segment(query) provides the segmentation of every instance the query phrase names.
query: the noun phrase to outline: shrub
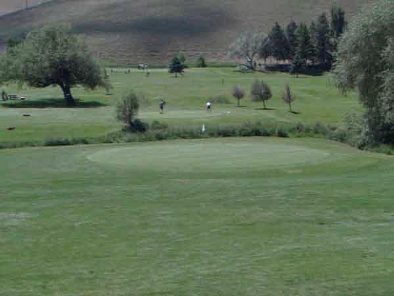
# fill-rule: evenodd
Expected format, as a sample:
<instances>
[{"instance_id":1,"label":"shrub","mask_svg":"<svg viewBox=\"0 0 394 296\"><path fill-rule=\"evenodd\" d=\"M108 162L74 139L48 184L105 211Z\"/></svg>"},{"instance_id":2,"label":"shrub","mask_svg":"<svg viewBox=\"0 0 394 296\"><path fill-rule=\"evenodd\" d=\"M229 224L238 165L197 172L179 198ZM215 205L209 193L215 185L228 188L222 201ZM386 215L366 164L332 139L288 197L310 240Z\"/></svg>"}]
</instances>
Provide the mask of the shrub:
<instances>
[{"instance_id":1,"label":"shrub","mask_svg":"<svg viewBox=\"0 0 394 296\"><path fill-rule=\"evenodd\" d=\"M197 60L196 65L196 66L200 68L204 68L208 66L207 65L205 59L202 55L200 55Z\"/></svg>"},{"instance_id":2,"label":"shrub","mask_svg":"<svg viewBox=\"0 0 394 296\"><path fill-rule=\"evenodd\" d=\"M125 95L117 102L116 109L116 115L117 119L125 124L128 128L132 129L133 125L133 122L135 118L138 113L139 107L139 98L135 92L131 91L129 93Z\"/></svg>"}]
</instances>

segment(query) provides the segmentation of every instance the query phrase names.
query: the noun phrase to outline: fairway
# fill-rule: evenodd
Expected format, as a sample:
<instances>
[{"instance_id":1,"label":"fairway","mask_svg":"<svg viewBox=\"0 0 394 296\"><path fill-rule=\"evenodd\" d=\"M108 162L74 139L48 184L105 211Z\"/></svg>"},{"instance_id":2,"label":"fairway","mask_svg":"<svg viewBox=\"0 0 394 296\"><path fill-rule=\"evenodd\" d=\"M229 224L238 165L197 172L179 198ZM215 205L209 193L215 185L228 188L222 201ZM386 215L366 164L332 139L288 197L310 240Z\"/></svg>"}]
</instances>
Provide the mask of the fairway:
<instances>
[{"instance_id":1,"label":"fairway","mask_svg":"<svg viewBox=\"0 0 394 296\"><path fill-rule=\"evenodd\" d=\"M359 151L339 143L315 139L285 139L260 137L170 141L132 144L13 149L0 151L0 282L0 295L248 295L339 295L390 296L394 294L394 264L393 199L394 159L389 156Z\"/></svg>"},{"instance_id":2,"label":"fairway","mask_svg":"<svg viewBox=\"0 0 394 296\"><path fill-rule=\"evenodd\" d=\"M144 95L145 99L140 102L139 118L148 123L158 121L167 125L171 128L200 128L204 123L209 129L219 126L234 125L238 126L247 122L251 123L260 122L265 126L292 125L299 123L313 125L318 123L339 126L345 115L350 112L360 112L362 109L353 92L346 95L342 94L336 89L330 76L301 76L297 78L285 73L241 73L232 68L223 68L187 69L184 76L175 79L166 69L152 69L150 77L146 77L143 71L123 69L107 69L114 88L112 95L106 95L103 89L88 91L82 88L74 88L74 96L80 100L77 108L65 108L60 89L56 86L42 89L20 88L12 84L2 87L10 94L16 94L27 97L27 101L23 102L16 101L5 103L0 100L0 143L18 143L23 142L42 145L47 140L98 137L121 130L121 124L116 121L114 107L116 100L132 89ZM273 98L267 102L268 110L262 110L262 103L250 101L250 87L255 79L264 79L272 88ZM288 113L288 106L283 103L281 98L285 85L289 83L297 98L293 107L299 114ZM246 91L246 96L241 102L241 107L236 107L236 100L230 95L234 85L239 85ZM159 102L162 97L167 103L164 114L159 114ZM209 99L213 104L212 112L205 112L205 104ZM8 127L16 127L11 131L7 131ZM23 114L30 114L25 118Z\"/></svg>"}]
</instances>

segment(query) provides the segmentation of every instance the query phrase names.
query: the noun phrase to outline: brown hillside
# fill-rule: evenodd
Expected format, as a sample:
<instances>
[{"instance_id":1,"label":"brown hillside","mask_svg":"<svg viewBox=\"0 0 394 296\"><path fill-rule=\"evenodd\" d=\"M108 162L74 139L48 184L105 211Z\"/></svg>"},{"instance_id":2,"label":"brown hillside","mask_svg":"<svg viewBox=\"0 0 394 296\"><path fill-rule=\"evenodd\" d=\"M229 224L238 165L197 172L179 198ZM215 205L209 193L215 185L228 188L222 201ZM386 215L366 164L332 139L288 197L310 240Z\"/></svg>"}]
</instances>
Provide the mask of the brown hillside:
<instances>
[{"instance_id":1,"label":"brown hillside","mask_svg":"<svg viewBox=\"0 0 394 296\"><path fill-rule=\"evenodd\" d=\"M0 3L0 15L2 15L6 14L25 9L27 4L27 7L32 7L40 4L49 0L1 0Z\"/></svg>"},{"instance_id":2,"label":"brown hillside","mask_svg":"<svg viewBox=\"0 0 394 296\"><path fill-rule=\"evenodd\" d=\"M201 53L211 60L225 60L228 44L243 30L259 30L268 31L276 20L285 25L292 18L298 21L309 21L323 11L328 11L333 2L326 0L228 0L223 1L215 0L61 0L54 0L47 3L31 9L0 17L0 36L4 39L13 34L19 34L35 27L54 22L68 22L72 24L75 31L85 35L88 41L99 57L110 59L123 63L147 62L154 64L165 64L172 55L179 51L184 51L191 60ZM353 15L359 8L369 0L340 0L339 3L347 10L348 15Z\"/></svg>"}]
</instances>

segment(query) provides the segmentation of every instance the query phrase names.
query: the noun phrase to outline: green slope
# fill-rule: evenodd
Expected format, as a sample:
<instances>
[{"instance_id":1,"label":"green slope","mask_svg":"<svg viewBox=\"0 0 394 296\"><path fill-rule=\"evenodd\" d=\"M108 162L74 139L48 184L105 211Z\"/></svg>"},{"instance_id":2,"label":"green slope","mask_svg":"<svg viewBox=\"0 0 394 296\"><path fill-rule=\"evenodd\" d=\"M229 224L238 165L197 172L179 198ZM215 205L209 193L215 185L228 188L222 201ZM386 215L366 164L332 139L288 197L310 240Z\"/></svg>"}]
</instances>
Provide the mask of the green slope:
<instances>
[{"instance_id":1,"label":"green slope","mask_svg":"<svg viewBox=\"0 0 394 296\"><path fill-rule=\"evenodd\" d=\"M0 18L0 35L3 39L12 34L19 34L41 25L56 22L70 22L76 31L87 36L89 42L99 57L110 58L123 62L133 62L166 63L168 57L181 50L186 52L189 56L194 57L202 53L211 59L222 60L226 58L226 53L229 43L243 30L261 30L268 31L275 21L285 24L292 18L301 21L309 21L323 11L328 11L333 1L319 0L279 0L275 1L265 0L233 0L225 1L203 0L197 1L179 0L55 0L29 10L7 15ZM358 11L361 5L369 0L340 0L341 4L347 11L350 16Z\"/></svg>"}]
</instances>

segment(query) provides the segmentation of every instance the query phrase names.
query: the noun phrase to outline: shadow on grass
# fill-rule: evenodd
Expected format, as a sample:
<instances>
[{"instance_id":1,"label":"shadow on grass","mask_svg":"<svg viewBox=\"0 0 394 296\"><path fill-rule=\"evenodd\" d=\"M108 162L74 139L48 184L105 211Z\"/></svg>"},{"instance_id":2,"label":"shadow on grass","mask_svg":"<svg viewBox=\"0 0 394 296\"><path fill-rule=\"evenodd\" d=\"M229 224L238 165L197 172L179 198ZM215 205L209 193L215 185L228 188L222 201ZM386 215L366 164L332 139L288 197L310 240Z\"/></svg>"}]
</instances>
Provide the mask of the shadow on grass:
<instances>
[{"instance_id":1,"label":"shadow on grass","mask_svg":"<svg viewBox=\"0 0 394 296\"><path fill-rule=\"evenodd\" d=\"M290 113L298 115L299 114L301 114L301 112L295 111L289 111Z\"/></svg>"},{"instance_id":2,"label":"shadow on grass","mask_svg":"<svg viewBox=\"0 0 394 296\"><path fill-rule=\"evenodd\" d=\"M269 107L265 108L261 107L262 108L257 108L254 110L265 110L263 111L277 110L275 108L271 108Z\"/></svg>"},{"instance_id":3,"label":"shadow on grass","mask_svg":"<svg viewBox=\"0 0 394 296\"><path fill-rule=\"evenodd\" d=\"M76 99L76 106L67 106L65 100L57 98L51 99L28 100L22 101L13 101L1 104L3 106L7 108L94 108L103 107L109 105L96 101L83 101Z\"/></svg>"}]
</instances>

